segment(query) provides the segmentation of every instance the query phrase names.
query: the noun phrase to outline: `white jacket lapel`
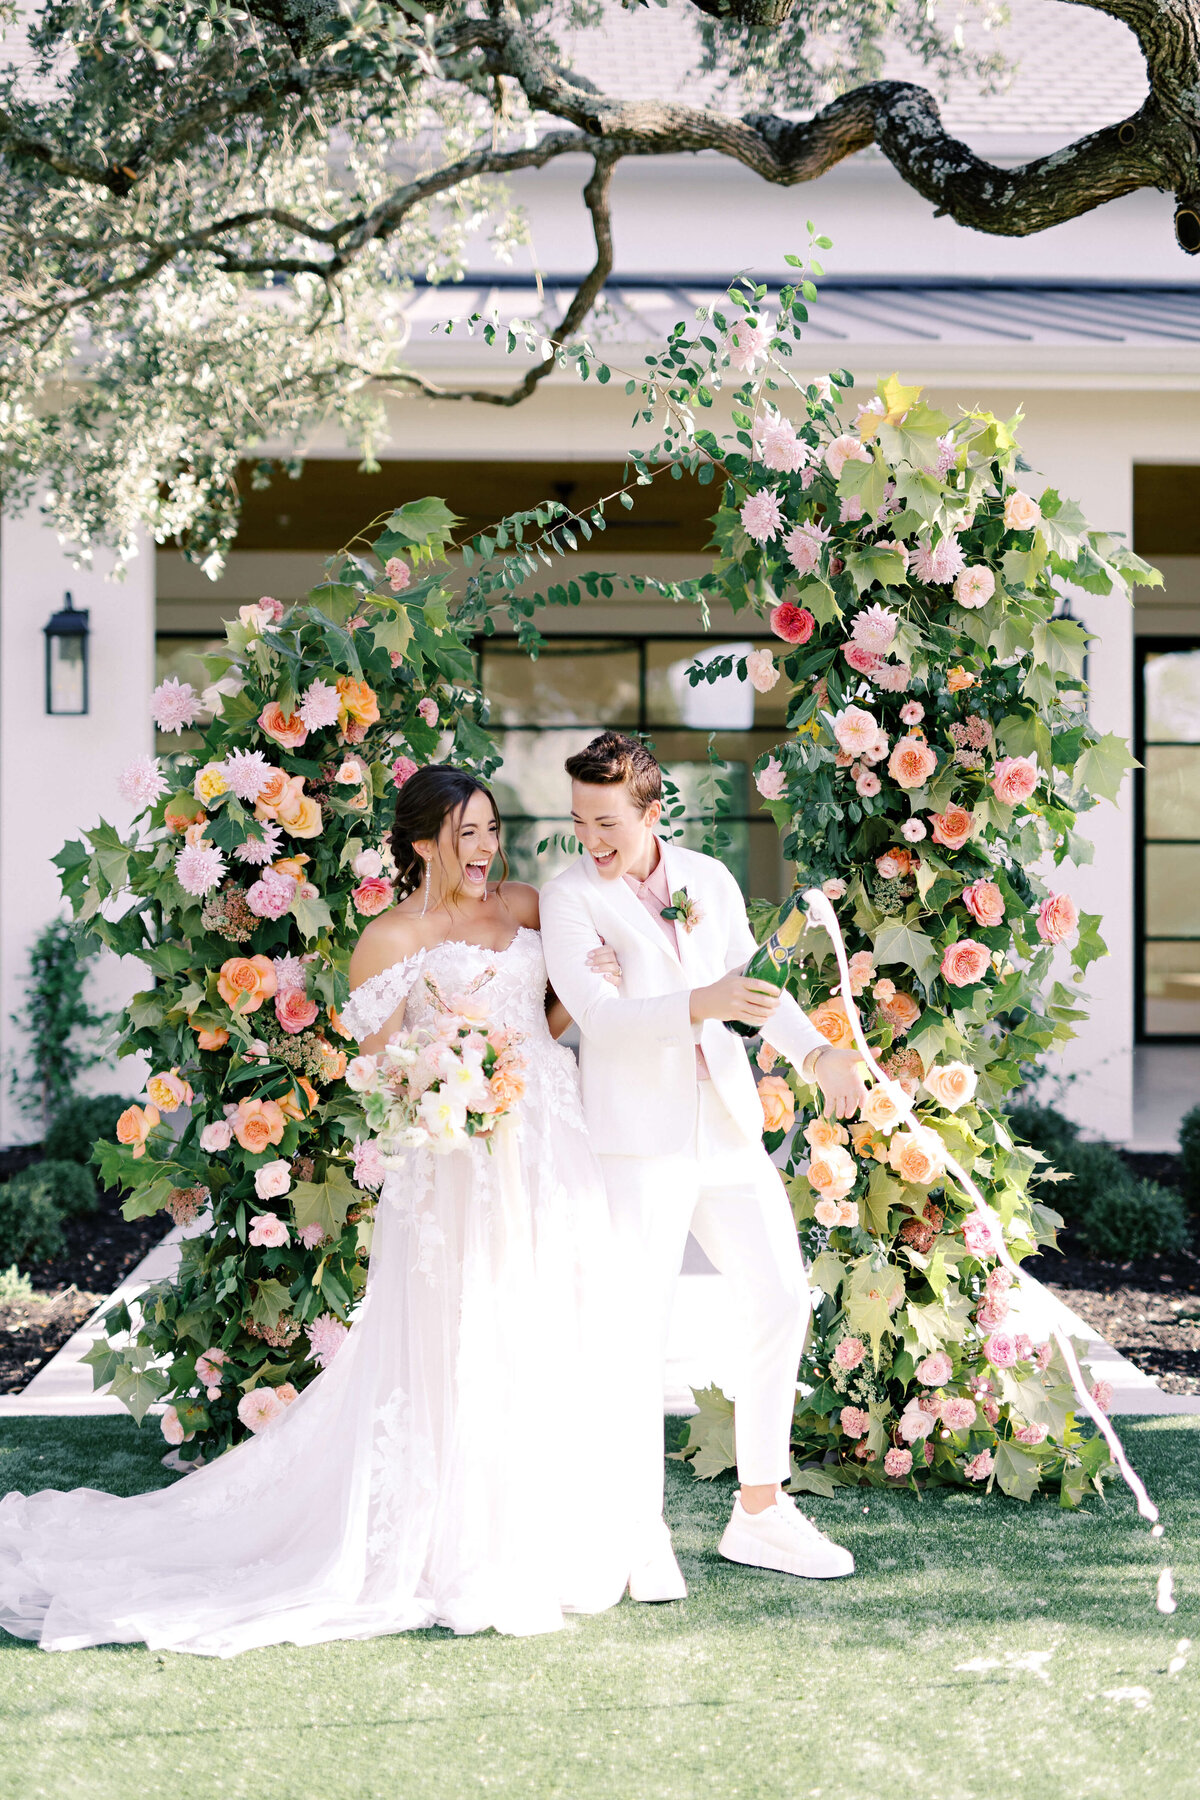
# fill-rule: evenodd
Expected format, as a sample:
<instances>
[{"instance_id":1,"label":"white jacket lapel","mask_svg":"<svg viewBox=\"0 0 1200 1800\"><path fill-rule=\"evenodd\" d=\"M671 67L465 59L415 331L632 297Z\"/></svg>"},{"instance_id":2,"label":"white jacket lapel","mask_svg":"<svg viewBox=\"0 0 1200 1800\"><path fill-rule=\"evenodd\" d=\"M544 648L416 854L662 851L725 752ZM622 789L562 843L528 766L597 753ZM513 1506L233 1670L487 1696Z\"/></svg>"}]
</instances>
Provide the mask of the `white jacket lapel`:
<instances>
[{"instance_id":1,"label":"white jacket lapel","mask_svg":"<svg viewBox=\"0 0 1200 1800\"><path fill-rule=\"evenodd\" d=\"M705 908L697 892L695 879L681 864L674 845L663 843L662 850L668 889L672 897L681 889L685 889L701 916L699 922L689 931L682 920L676 920L675 927L680 962L686 973L699 985L699 977L704 973L702 952L695 936L703 928Z\"/></svg>"},{"instance_id":2,"label":"white jacket lapel","mask_svg":"<svg viewBox=\"0 0 1200 1800\"><path fill-rule=\"evenodd\" d=\"M589 880L628 924L641 933L676 968L680 967L680 960L673 953L666 934L654 921L646 908L623 877L609 881L601 878L585 851L584 866Z\"/></svg>"}]
</instances>

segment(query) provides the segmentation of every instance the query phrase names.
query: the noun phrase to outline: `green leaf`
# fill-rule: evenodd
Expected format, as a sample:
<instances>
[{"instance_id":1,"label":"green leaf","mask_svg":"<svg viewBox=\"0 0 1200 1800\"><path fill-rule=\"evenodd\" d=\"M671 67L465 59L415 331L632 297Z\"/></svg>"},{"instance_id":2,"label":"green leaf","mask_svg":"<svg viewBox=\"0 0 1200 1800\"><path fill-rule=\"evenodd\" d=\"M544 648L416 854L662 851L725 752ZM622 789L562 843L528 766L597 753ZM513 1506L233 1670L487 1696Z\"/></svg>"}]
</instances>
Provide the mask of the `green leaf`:
<instances>
[{"instance_id":1,"label":"green leaf","mask_svg":"<svg viewBox=\"0 0 1200 1800\"><path fill-rule=\"evenodd\" d=\"M153 1179L137 1187L122 1204L121 1211L124 1218L130 1221L143 1217L151 1216L165 1206L174 1187L179 1184L169 1175L158 1175Z\"/></svg>"},{"instance_id":2,"label":"green leaf","mask_svg":"<svg viewBox=\"0 0 1200 1800\"><path fill-rule=\"evenodd\" d=\"M294 899L290 910L299 930L306 941L310 941L324 930L332 930L333 918L328 904L323 897L307 898L299 897Z\"/></svg>"},{"instance_id":3,"label":"green leaf","mask_svg":"<svg viewBox=\"0 0 1200 1800\"><path fill-rule=\"evenodd\" d=\"M883 506L888 472L880 457L874 453L868 463L855 459L845 462L836 490L840 498L860 497L862 501L864 517L873 520Z\"/></svg>"},{"instance_id":4,"label":"green leaf","mask_svg":"<svg viewBox=\"0 0 1200 1800\"><path fill-rule=\"evenodd\" d=\"M906 462L922 471L928 466L936 466L939 454L938 439L949 431L951 420L943 413L920 401L907 409L902 421L893 425L881 424L878 430L878 440L882 451L889 463Z\"/></svg>"},{"instance_id":5,"label":"green leaf","mask_svg":"<svg viewBox=\"0 0 1200 1800\"><path fill-rule=\"evenodd\" d=\"M693 1391L698 1413L688 1421L688 1438L682 1454L691 1462L695 1474L702 1479L712 1479L736 1465L733 1404L719 1388L711 1387Z\"/></svg>"},{"instance_id":6,"label":"green leaf","mask_svg":"<svg viewBox=\"0 0 1200 1800\"><path fill-rule=\"evenodd\" d=\"M1071 962L1083 975L1091 963L1107 955L1107 945L1099 933L1103 915L1083 912L1079 916L1079 931L1077 941L1071 952Z\"/></svg>"},{"instance_id":7,"label":"green leaf","mask_svg":"<svg viewBox=\"0 0 1200 1800\"><path fill-rule=\"evenodd\" d=\"M823 1250L815 1259L809 1271L811 1285L830 1297L836 1297L845 1275L845 1266L841 1258L829 1250Z\"/></svg>"},{"instance_id":8,"label":"green leaf","mask_svg":"<svg viewBox=\"0 0 1200 1800\"><path fill-rule=\"evenodd\" d=\"M1084 750L1075 768L1075 793L1092 793L1096 798L1115 802L1126 773L1133 768L1140 766L1130 754L1126 741L1113 733L1108 733Z\"/></svg>"},{"instance_id":9,"label":"green leaf","mask_svg":"<svg viewBox=\"0 0 1200 1800\"><path fill-rule=\"evenodd\" d=\"M292 1210L298 1228L319 1223L330 1238L337 1238L345 1224L347 1212L358 1196L344 1168L339 1164L330 1164L323 1182L302 1182L295 1184L291 1192Z\"/></svg>"},{"instance_id":10,"label":"green leaf","mask_svg":"<svg viewBox=\"0 0 1200 1800\"><path fill-rule=\"evenodd\" d=\"M1032 634L1034 659L1052 671L1078 678L1082 677L1083 663L1090 635L1084 626L1075 620L1063 619L1052 619L1035 625Z\"/></svg>"},{"instance_id":11,"label":"green leaf","mask_svg":"<svg viewBox=\"0 0 1200 1800\"><path fill-rule=\"evenodd\" d=\"M152 1368L138 1368L125 1360L112 1378L111 1392L124 1405L140 1425L149 1407L163 1397L170 1385L169 1377L163 1372Z\"/></svg>"},{"instance_id":12,"label":"green leaf","mask_svg":"<svg viewBox=\"0 0 1200 1800\"><path fill-rule=\"evenodd\" d=\"M905 561L901 555L881 545L868 545L857 551L850 552L846 558L846 566L858 594L874 584L886 586L901 583L905 576Z\"/></svg>"},{"instance_id":13,"label":"green leaf","mask_svg":"<svg viewBox=\"0 0 1200 1800\"><path fill-rule=\"evenodd\" d=\"M374 640L391 655L403 658L413 637L414 628L410 615L402 606L392 616L372 622L371 629Z\"/></svg>"},{"instance_id":14,"label":"green leaf","mask_svg":"<svg viewBox=\"0 0 1200 1800\"><path fill-rule=\"evenodd\" d=\"M892 1303L903 1298L905 1282L902 1271L893 1264L873 1267L874 1258L868 1255L851 1266L849 1284L842 1291L847 1321L852 1332L869 1340L875 1365L879 1366L881 1344L884 1337L895 1332Z\"/></svg>"},{"instance_id":15,"label":"green leaf","mask_svg":"<svg viewBox=\"0 0 1200 1800\"><path fill-rule=\"evenodd\" d=\"M1038 1489L1041 1479L1041 1463L1039 1458L1027 1448L1001 1439L993 1450L995 1478L1002 1491L1010 1497L1028 1501Z\"/></svg>"},{"instance_id":16,"label":"green leaf","mask_svg":"<svg viewBox=\"0 0 1200 1800\"><path fill-rule=\"evenodd\" d=\"M881 926L874 940L874 954L876 963L881 966L898 963L913 970L922 982L927 983L936 975L940 962L937 947L927 934L914 927L901 922L888 922Z\"/></svg>"},{"instance_id":17,"label":"green leaf","mask_svg":"<svg viewBox=\"0 0 1200 1800\"><path fill-rule=\"evenodd\" d=\"M950 1342L961 1342L970 1324L971 1300L969 1296L949 1290L939 1301L925 1304L909 1302L906 1308L906 1316L923 1350L930 1353Z\"/></svg>"},{"instance_id":18,"label":"green leaf","mask_svg":"<svg viewBox=\"0 0 1200 1800\"><path fill-rule=\"evenodd\" d=\"M883 1165L876 1163L872 1168L867 1193L863 1200L864 1219L867 1230L877 1237L887 1236L890 1207L902 1200L905 1187L891 1175Z\"/></svg>"},{"instance_id":19,"label":"green leaf","mask_svg":"<svg viewBox=\"0 0 1200 1800\"><path fill-rule=\"evenodd\" d=\"M823 581L811 580L799 587L796 603L810 610L818 624L832 624L842 618L842 610L831 587Z\"/></svg>"},{"instance_id":20,"label":"green leaf","mask_svg":"<svg viewBox=\"0 0 1200 1800\"><path fill-rule=\"evenodd\" d=\"M789 1487L792 1492L801 1492L814 1494L823 1498L833 1498L836 1492L836 1485L830 1477L819 1464L797 1465L793 1457L791 1463Z\"/></svg>"},{"instance_id":21,"label":"green leaf","mask_svg":"<svg viewBox=\"0 0 1200 1800\"><path fill-rule=\"evenodd\" d=\"M1056 1441L1062 1442L1068 1420L1076 1410L1077 1398L1070 1382L1061 1371L1055 1371L1052 1366L1045 1376L1037 1375L1021 1378L1008 1371L998 1371L1001 1397L1015 1412L1021 1422L1045 1426Z\"/></svg>"},{"instance_id":22,"label":"green leaf","mask_svg":"<svg viewBox=\"0 0 1200 1800\"><path fill-rule=\"evenodd\" d=\"M112 1381L122 1360L122 1353L112 1348L107 1339L98 1337L92 1344L89 1349L79 1360L92 1368L93 1392L106 1386Z\"/></svg>"},{"instance_id":23,"label":"green leaf","mask_svg":"<svg viewBox=\"0 0 1200 1800\"><path fill-rule=\"evenodd\" d=\"M249 1311L253 1322L272 1330L277 1326L282 1313L290 1307L291 1301L290 1288L274 1278L268 1278L254 1284L254 1297Z\"/></svg>"},{"instance_id":24,"label":"green leaf","mask_svg":"<svg viewBox=\"0 0 1200 1800\"><path fill-rule=\"evenodd\" d=\"M1041 497L1042 518L1041 531L1051 552L1069 561L1074 560L1088 528L1087 521L1077 503L1072 500L1060 500L1054 489L1048 489Z\"/></svg>"},{"instance_id":25,"label":"green leaf","mask_svg":"<svg viewBox=\"0 0 1200 1800\"><path fill-rule=\"evenodd\" d=\"M1002 558L1002 566L1005 582L1012 587L1032 587L1047 559L1048 552L1045 540L1040 532L1035 532L1032 547L1028 550L1011 549Z\"/></svg>"}]
</instances>

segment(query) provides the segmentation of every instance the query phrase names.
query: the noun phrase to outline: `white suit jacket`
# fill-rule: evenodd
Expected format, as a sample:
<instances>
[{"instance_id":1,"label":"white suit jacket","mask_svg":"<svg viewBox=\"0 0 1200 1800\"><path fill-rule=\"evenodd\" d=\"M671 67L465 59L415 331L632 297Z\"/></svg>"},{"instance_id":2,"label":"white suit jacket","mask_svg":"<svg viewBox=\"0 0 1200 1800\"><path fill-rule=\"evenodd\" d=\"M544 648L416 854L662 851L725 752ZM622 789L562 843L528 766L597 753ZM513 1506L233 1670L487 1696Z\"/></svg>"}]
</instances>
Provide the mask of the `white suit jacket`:
<instances>
[{"instance_id":1,"label":"white suit jacket","mask_svg":"<svg viewBox=\"0 0 1200 1800\"><path fill-rule=\"evenodd\" d=\"M590 1135L597 1153L645 1157L690 1149L696 1124L698 1083L694 1045L700 1042L715 1091L751 1142L762 1138L762 1114L744 1040L714 1019L695 1027L689 1017L689 992L745 965L756 948L739 887L730 872L714 858L668 843L660 844L670 892L686 888L701 917L690 933L678 926L679 957L625 879L604 880L587 854L543 889L540 898L542 944L552 987L581 1029L581 1086ZM785 993L767 1031L769 1041L797 1068L824 1040L791 996ZM619 989L586 966L587 954L604 942L617 952L623 973Z\"/></svg>"}]
</instances>

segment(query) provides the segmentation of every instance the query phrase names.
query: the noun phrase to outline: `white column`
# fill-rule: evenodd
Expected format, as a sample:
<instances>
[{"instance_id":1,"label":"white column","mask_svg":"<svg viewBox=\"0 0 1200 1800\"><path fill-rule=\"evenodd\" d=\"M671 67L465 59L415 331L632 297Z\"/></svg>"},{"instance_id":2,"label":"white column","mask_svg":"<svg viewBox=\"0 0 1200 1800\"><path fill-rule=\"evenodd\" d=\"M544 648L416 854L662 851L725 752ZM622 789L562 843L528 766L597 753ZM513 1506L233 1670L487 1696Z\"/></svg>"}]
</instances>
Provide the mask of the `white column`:
<instances>
[{"instance_id":1,"label":"white column","mask_svg":"<svg viewBox=\"0 0 1200 1800\"><path fill-rule=\"evenodd\" d=\"M103 818L125 831L132 809L117 794L116 780L127 761L154 748L147 701L153 684L155 605L153 546L147 543L122 582L109 579L113 558L99 551L94 569L77 569L36 506L0 520L0 1068L0 1144L34 1141L40 1136L39 1124L19 1112L9 1088L9 1073L23 1062L23 1044L10 1016L22 1007L30 946L41 927L64 908L51 858L69 838ZM90 613L90 711L84 716L49 716L45 710L43 625L62 605L65 592ZM97 1007L113 1010L149 981L142 964L104 954L94 965L88 992ZM91 1091L136 1092L146 1077L142 1059L132 1058L92 1071L80 1085Z\"/></svg>"}]
</instances>

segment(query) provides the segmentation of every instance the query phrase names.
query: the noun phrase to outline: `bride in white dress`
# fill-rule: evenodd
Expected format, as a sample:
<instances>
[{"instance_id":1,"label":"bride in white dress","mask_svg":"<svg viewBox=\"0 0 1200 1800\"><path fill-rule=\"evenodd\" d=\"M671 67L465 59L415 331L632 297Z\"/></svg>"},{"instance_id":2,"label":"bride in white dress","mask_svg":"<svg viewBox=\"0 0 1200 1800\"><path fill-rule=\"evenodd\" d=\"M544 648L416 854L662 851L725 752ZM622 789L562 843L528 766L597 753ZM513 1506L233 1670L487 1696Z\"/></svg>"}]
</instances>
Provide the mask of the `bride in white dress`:
<instances>
[{"instance_id":1,"label":"bride in white dress","mask_svg":"<svg viewBox=\"0 0 1200 1800\"><path fill-rule=\"evenodd\" d=\"M7 1496L0 1504L0 1627L52 1650L141 1640L151 1647L227 1657L256 1646L365 1637L430 1626L528 1635L560 1628L565 1612L599 1612L622 1598L631 1564L627 1528L610 1484L594 1479L585 1446L601 1442L606 1466L621 1468L625 1422L616 1279L603 1185L586 1136L573 1057L555 1041L568 1019L547 989L533 888L486 879L500 842L492 795L464 770L421 769L399 793L393 842L404 899L367 926L353 958L347 1023L368 1052L466 995L490 1024L522 1037L526 1090L493 1136L441 1154L415 1149L386 1177L378 1204L367 1292L338 1357L264 1432L168 1489L124 1499L88 1489Z\"/></svg>"}]
</instances>

